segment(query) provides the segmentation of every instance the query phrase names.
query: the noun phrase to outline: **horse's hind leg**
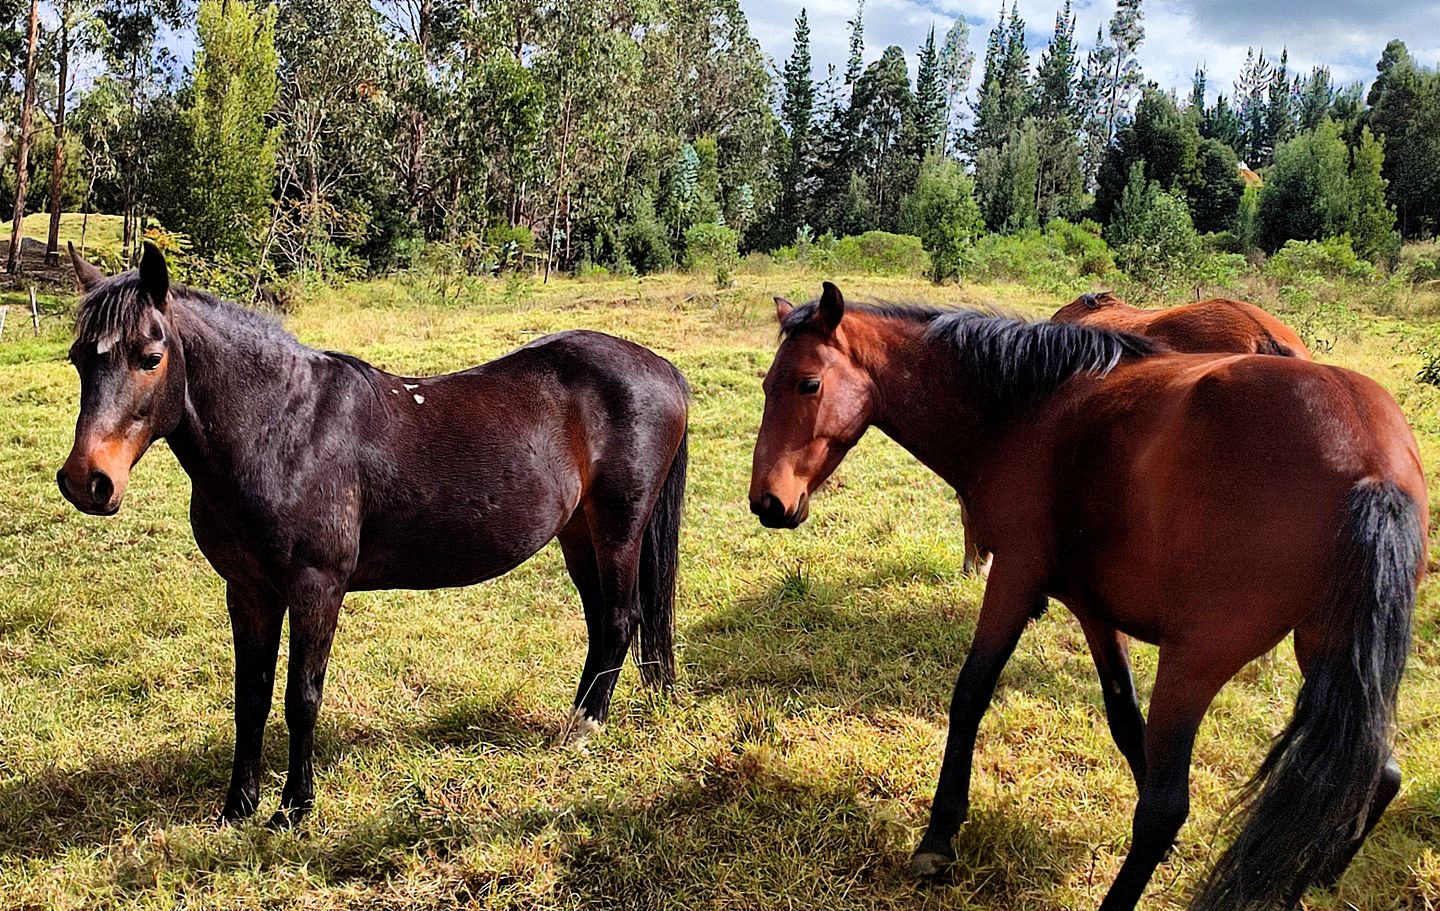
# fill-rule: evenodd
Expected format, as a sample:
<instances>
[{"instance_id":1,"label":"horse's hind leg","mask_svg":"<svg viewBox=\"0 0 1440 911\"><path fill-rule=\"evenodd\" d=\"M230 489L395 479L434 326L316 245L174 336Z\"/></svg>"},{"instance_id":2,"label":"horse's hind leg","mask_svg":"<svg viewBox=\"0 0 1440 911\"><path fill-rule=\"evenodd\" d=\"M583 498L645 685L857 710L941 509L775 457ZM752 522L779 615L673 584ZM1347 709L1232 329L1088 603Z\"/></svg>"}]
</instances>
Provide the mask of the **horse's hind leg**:
<instances>
[{"instance_id":1,"label":"horse's hind leg","mask_svg":"<svg viewBox=\"0 0 1440 911\"><path fill-rule=\"evenodd\" d=\"M1127 857L1100 907L1101 911L1131 911L1139 901L1157 865L1164 859L1189 812L1189 772L1193 745L1198 726L1216 693L1237 669L1211 656L1172 653L1162 646L1160 665L1150 705L1150 715L1146 738L1147 771L1134 814L1131 845Z\"/></svg>"},{"instance_id":2,"label":"horse's hind leg","mask_svg":"<svg viewBox=\"0 0 1440 911\"><path fill-rule=\"evenodd\" d=\"M983 547L972 530L969 512L962 498L957 494L956 499L960 506L965 555L961 571L967 575L979 575L982 579L988 578L993 556L987 549Z\"/></svg>"},{"instance_id":3,"label":"horse's hind leg","mask_svg":"<svg viewBox=\"0 0 1440 911\"><path fill-rule=\"evenodd\" d=\"M643 522L625 518L622 510L583 505L559 535L569 574L579 590L586 617L588 638L587 657L576 692L574 737L581 740L606 720L613 689L639 622L638 573Z\"/></svg>"},{"instance_id":4,"label":"horse's hind leg","mask_svg":"<svg viewBox=\"0 0 1440 911\"><path fill-rule=\"evenodd\" d=\"M227 587L227 605L231 622L235 656L234 703L236 738L232 776L220 823L234 824L252 815L258 806L262 748L264 731L271 707L280 634L284 615L284 605L278 601L232 584Z\"/></svg>"},{"instance_id":5,"label":"horse's hind leg","mask_svg":"<svg viewBox=\"0 0 1440 911\"><path fill-rule=\"evenodd\" d=\"M1146 771L1145 742L1145 721L1138 702L1130 665L1127 636L1112 628L1086 620L1082 624L1097 670L1102 689L1108 723L1113 739L1130 766L1138 788L1143 788Z\"/></svg>"}]
</instances>

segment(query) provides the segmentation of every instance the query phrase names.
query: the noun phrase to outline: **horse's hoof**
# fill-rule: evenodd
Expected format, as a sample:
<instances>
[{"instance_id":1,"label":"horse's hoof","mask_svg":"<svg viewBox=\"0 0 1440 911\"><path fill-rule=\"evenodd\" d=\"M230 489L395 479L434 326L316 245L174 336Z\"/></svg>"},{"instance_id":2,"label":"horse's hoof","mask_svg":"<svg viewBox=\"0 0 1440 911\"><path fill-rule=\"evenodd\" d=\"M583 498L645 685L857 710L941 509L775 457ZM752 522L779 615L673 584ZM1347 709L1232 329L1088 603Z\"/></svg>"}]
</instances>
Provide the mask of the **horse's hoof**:
<instances>
[{"instance_id":1,"label":"horse's hoof","mask_svg":"<svg viewBox=\"0 0 1440 911\"><path fill-rule=\"evenodd\" d=\"M218 816L215 822L216 827L221 829L238 827L244 823L247 817L239 814L223 813Z\"/></svg>"},{"instance_id":2,"label":"horse's hoof","mask_svg":"<svg viewBox=\"0 0 1440 911\"><path fill-rule=\"evenodd\" d=\"M308 814L308 808L302 807L281 807L265 823L266 828L273 831L288 831L296 828L300 823L303 817Z\"/></svg>"},{"instance_id":3,"label":"horse's hoof","mask_svg":"<svg viewBox=\"0 0 1440 911\"><path fill-rule=\"evenodd\" d=\"M911 857L911 875L918 879L931 880L939 878L946 874L954 861L954 857L933 851L918 851Z\"/></svg>"},{"instance_id":4,"label":"horse's hoof","mask_svg":"<svg viewBox=\"0 0 1440 911\"><path fill-rule=\"evenodd\" d=\"M604 724L595 720L586 715L583 709L576 709L572 714L562 734L562 745L569 749L582 754L588 754L588 746L590 739L603 731Z\"/></svg>"}]
</instances>

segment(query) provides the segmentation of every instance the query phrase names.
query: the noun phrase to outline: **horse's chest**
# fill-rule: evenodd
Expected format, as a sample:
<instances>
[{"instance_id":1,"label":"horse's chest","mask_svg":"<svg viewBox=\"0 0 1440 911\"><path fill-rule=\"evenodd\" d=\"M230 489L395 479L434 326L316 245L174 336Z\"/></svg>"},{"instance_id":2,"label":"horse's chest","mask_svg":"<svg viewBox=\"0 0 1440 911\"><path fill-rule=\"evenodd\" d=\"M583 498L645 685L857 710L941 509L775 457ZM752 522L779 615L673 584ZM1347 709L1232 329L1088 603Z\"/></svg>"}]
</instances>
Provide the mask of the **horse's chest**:
<instances>
[{"instance_id":1,"label":"horse's chest","mask_svg":"<svg viewBox=\"0 0 1440 911\"><path fill-rule=\"evenodd\" d=\"M230 580L251 580L280 585L286 575L303 568L317 568L335 572L343 577L353 571L357 555L360 523L360 498L354 485L347 485L321 501L312 497L305 503L245 502L218 504L193 501L191 512L192 528L201 551L219 574Z\"/></svg>"}]
</instances>

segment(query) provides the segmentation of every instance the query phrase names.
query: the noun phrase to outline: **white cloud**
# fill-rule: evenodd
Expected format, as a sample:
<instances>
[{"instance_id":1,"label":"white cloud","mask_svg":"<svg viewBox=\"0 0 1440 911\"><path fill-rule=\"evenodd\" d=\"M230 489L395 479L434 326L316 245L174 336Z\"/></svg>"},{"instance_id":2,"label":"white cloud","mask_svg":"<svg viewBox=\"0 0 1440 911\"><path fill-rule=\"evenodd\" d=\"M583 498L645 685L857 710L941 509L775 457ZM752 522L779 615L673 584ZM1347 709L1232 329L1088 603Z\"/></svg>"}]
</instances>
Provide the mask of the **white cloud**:
<instances>
[{"instance_id":1,"label":"white cloud","mask_svg":"<svg viewBox=\"0 0 1440 911\"><path fill-rule=\"evenodd\" d=\"M1308 72L1314 65L1329 65L1336 82L1369 81L1387 40L1402 38L1420 63L1440 64L1440 1L1420 0L1355 3L1342 0L1279 0L1151 0L1144 5L1146 36L1139 59L1147 77L1185 94L1196 66L1207 67L1211 95L1229 91L1251 45L1274 60L1287 47L1291 72ZM917 51L932 23L940 37L959 14L971 23L971 49L982 59L987 34L995 22L1000 3L989 0L867 0L865 11L866 60L873 61L889 44L898 44L909 53L913 78ZM828 63L842 71L848 54L848 20L855 14L854 0L740 0L760 44L780 68L791 50L795 18L802 6L807 7L816 76L823 76ZM1020 0L1017 9L1026 22L1031 50L1036 59L1052 33L1056 12L1062 0ZM1077 37L1086 48L1113 13L1113 0L1076 0Z\"/></svg>"}]
</instances>

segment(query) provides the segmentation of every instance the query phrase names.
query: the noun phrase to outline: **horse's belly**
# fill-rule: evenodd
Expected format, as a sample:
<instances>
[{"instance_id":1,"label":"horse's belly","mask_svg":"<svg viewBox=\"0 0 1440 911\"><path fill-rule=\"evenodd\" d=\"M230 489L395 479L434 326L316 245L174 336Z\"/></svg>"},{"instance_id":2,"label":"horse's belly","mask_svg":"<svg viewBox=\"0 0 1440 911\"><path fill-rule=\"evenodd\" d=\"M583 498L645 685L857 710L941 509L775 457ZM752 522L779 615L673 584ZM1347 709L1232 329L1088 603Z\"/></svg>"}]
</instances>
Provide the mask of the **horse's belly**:
<instances>
[{"instance_id":1,"label":"horse's belly","mask_svg":"<svg viewBox=\"0 0 1440 911\"><path fill-rule=\"evenodd\" d=\"M507 496L478 494L402 510L369 519L362 530L359 559L350 587L354 589L427 589L470 585L502 575L527 560L546 545L565 526L575 506L566 496L516 496L514 492Z\"/></svg>"}]
</instances>

